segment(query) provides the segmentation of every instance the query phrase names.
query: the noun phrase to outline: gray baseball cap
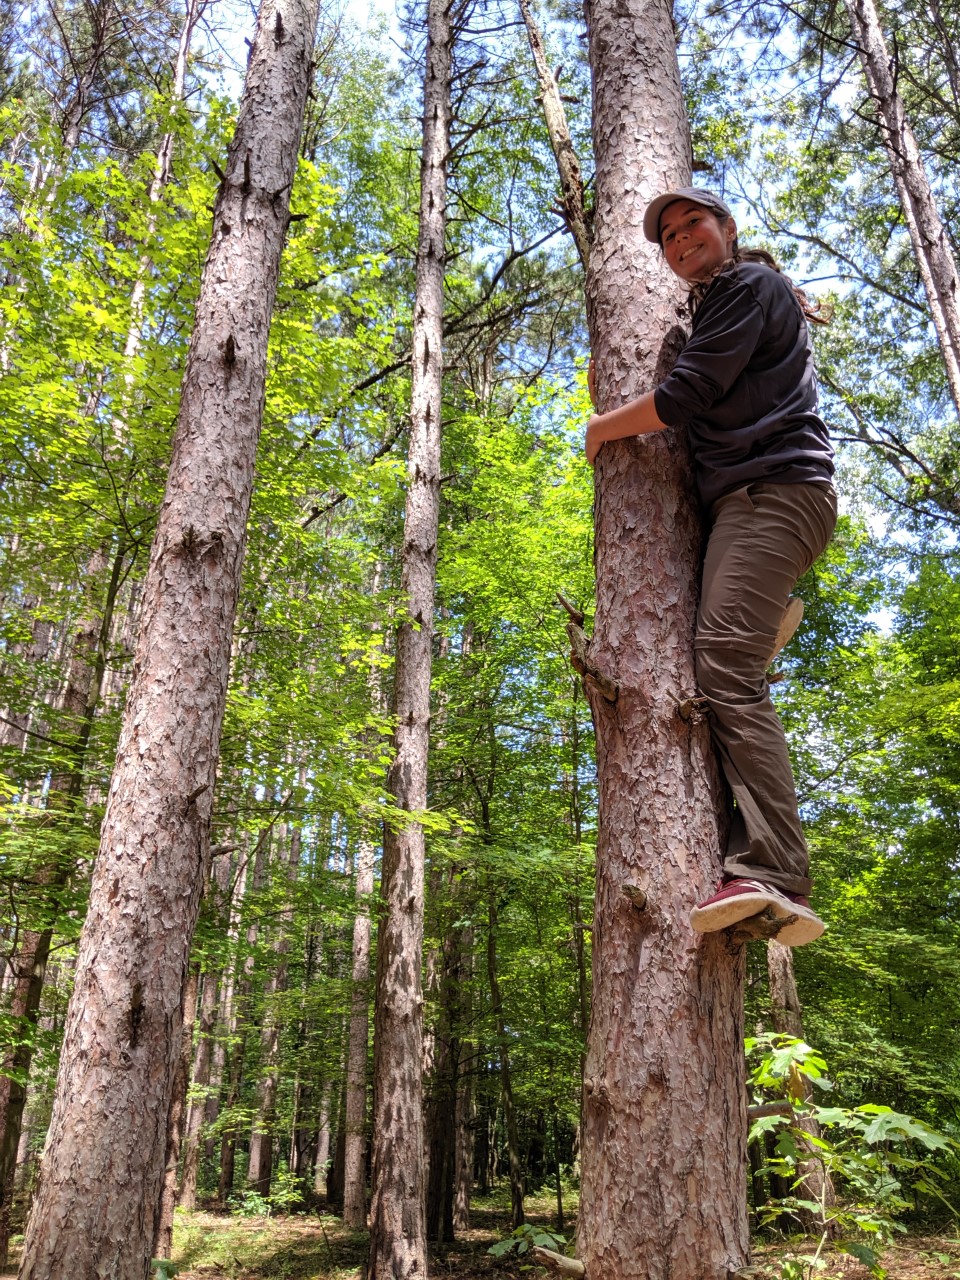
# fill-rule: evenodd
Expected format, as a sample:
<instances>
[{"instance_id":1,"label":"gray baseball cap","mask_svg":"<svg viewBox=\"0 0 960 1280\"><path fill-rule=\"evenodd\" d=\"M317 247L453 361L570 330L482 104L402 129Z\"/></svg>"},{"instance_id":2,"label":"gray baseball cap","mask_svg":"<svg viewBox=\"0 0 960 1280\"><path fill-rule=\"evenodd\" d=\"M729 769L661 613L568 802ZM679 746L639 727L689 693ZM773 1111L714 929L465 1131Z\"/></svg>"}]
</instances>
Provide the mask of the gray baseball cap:
<instances>
[{"instance_id":1,"label":"gray baseball cap","mask_svg":"<svg viewBox=\"0 0 960 1280\"><path fill-rule=\"evenodd\" d=\"M652 242L660 244L660 222L661 214L667 206L679 200L686 200L701 205L721 217L733 217L732 212L725 202L709 190L690 187L682 187L668 191L652 200L647 207L644 216L643 227L646 238Z\"/></svg>"}]
</instances>

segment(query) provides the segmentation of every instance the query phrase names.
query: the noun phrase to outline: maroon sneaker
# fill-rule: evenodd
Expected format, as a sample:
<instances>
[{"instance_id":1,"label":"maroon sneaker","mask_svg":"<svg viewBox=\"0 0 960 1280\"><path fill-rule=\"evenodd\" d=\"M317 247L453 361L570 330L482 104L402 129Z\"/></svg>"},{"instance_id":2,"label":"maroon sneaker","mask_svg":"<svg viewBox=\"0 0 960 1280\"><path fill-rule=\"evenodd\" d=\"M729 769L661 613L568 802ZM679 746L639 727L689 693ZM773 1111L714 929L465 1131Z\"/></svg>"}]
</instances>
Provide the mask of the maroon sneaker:
<instances>
[{"instance_id":1,"label":"maroon sneaker","mask_svg":"<svg viewBox=\"0 0 960 1280\"><path fill-rule=\"evenodd\" d=\"M778 918L784 919L784 926L776 936L776 940L787 946L797 946L813 941L824 932L825 925L811 908L806 897L795 895L755 880L735 879L720 885L715 893L697 905L690 914L690 924L698 933L722 930L760 913L769 907Z\"/></svg>"}]
</instances>

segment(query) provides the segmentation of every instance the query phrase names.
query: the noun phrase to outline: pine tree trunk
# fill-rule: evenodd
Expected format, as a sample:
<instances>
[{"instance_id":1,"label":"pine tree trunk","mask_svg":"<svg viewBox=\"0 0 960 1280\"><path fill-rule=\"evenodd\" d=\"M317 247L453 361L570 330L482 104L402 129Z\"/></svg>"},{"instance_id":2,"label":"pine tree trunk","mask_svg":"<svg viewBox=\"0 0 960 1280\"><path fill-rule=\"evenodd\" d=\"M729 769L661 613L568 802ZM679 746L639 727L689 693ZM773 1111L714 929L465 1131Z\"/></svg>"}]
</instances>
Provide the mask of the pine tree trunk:
<instances>
[{"instance_id":1,"label":"pine tree trunk","mask_svg":"<svg viewBox=\"0 0 960 1280\"><path fill-rule=\"evenodd\" d=\"M893 68L873 0L846 0L851 27L877 118L928 301L946 369L948 383L955 406L960 413L960 278L949 238L938 211L915 136L898 93Z\"/></svg>"},{"instance_id":2,"label":"pine tree trunk","mask_svg":"<svg viewBox=\"0 0 960 1280\"><path fill-rule=\"evenodd\" d=\"M446 216L446 169L449 151L452 26L449 0L428 0L428 16L416 295L414 303L411 414L401 584L407 614L398 629L395 675L395 756L388 776L388 789L400 811L408 814L426 809L430 717L430 688L440 486L440 449L442 418L442 359ZM381 895L385 907L378 940L373 1148L373 1182L369 1274L377 1280L420 1280L427 1275L423 1173L422 1044L423 1007L421 973L424 896L424 831L411 820L401 828L388 826L384 838Z\"/></svg>"},{"instance_id":3,"label":"pine tree trunk","mask_svg":"<svg viewBox=\"0 0 960 1280\"><path fill-rule=\"evenodd\" d=\"M745 1088L743 1050L743 951L722 934L698 937L689 930L688 910L719 878L723 806L707 725L689 725L677 715L678 696L694 691L693 638L701 540L693 482L682 431L603 446L596 470L597 612L588 662L619 686L615 703L590 692L597 738L599 810L591 1020L586 1061L578 1254L592 1280L721 1280L747 1261ZM676 32L665 0L590 0L587 11L594 90L594 146L597 169L596 223L586 288L602 410L608 410L657 384L683 340L676 330L679 294L655 248L642 237L642 216L647 200L670 185L690 183L690 144L676 56ZM622 890L633 884L647 896L641 911Z\"/></svg>"},{"instance_id":4,"label":"pine tree trunk","mask_svg":"<svg viewBox=\"0 0 960 1280\"><path fill-rule=\"evenodd\" d=\"M164 1169L166 1129L182 1024L182 1001L189 951L207 862L214 782L257 441L262 420L267 342L308 84L317 17L315 0L264 0L226 173L214 210L214 235L204 269L166 492L145 585L141 632L79 953L41 1182L25 1238L21 1280L63 1280L79 1274L147 1279Z\"/></svg>"},{"instance_id":5,"label":"pine tree trunk","mask_svg":"<svg viewBox=\"0 0 960 1280\"><path fill-rule=\"evenodd\" d=\"M102 686L108 643L125 556L122 547L114 556L103 609L95 610L88 599L74 637L67 678L59 703L71 747L65 769L51 778L47 799L47 824L55 824L64 816L72 822L82 793L87 750ZM15 976L9 1013L22 1023L22 1033L0 1079L0 1267L6 1265L10 1235L10 1214L18 1144L27 1084L33 1061L33 1040L54 931L52 925L40 931L25 929L9 963ZM56 918L57 905L71 868L68 849L66 857L38 868L34 877L48 895L48 910ZM98 553L90 573L95 576L107 566Z\"/></svg>"}]
</instances>

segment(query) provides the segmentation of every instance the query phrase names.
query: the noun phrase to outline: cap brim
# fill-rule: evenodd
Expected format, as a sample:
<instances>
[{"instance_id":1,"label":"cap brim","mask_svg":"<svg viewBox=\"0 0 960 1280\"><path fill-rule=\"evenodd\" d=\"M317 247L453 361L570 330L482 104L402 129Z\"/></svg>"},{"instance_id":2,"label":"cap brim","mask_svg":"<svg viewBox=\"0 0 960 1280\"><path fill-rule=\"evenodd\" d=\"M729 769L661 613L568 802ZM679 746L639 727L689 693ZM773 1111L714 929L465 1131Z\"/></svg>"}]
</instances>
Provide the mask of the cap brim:
<instances>
[{"instance_id":1,"label":"cap brim","mask_svg":"<svg viewBox=\"0 0 960 1280\"><path fill-rule=\"evenodd\" d=\"M658 244L660 243L660 218L663 211L670 204L683 199L691 199L688 193L681 191L669 191L658 197L649 204L644 214L643 225L644 234L648 241Z\"/></svg>"}]
</instances>

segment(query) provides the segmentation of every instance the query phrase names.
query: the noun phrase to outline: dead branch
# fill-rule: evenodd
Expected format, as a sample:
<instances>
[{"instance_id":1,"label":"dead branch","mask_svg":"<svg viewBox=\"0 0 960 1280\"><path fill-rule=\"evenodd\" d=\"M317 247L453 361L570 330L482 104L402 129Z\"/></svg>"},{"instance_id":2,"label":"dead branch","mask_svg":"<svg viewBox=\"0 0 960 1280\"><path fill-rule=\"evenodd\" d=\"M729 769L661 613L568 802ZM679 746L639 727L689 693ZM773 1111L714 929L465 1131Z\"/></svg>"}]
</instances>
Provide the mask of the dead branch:
<instances>
[{"instance_id":1,"label":"dead branch","mask_svg":"<svg viewBox=\"0 0 960 1280\"><path fill-rule=\"evenodd\" d=\"M577 1259L570 1258L545 1248L535 1246L532 1251L534 1258L542 1265L562 1276L585 1277L585 1265Z\"/></svg>"}]
</instances>

